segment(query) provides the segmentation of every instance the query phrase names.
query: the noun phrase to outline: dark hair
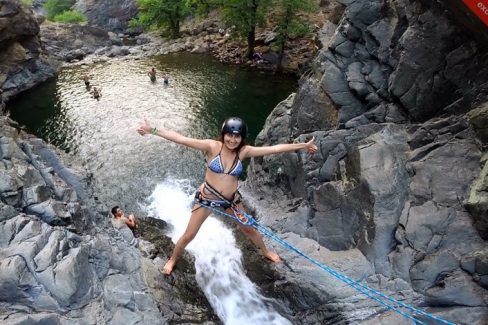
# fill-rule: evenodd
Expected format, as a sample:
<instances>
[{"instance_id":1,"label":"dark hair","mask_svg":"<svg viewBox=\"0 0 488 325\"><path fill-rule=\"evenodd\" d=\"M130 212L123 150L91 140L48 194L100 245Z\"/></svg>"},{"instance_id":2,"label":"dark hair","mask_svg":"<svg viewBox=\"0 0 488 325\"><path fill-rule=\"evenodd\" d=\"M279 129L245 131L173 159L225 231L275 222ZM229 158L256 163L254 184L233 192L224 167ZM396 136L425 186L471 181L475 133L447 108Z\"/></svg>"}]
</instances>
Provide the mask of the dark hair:
<instances>
[{"instance_id":1,"label":"dark hair","mask_svg":"<svg viewBox=\"0 0 488 325\"><path fill-rule=\"evenodd\" d=\"M111 212L114 216L116 213L117 209L119 209L119 206L114 206L111 210Z\"/></svg>"}]
</instances>

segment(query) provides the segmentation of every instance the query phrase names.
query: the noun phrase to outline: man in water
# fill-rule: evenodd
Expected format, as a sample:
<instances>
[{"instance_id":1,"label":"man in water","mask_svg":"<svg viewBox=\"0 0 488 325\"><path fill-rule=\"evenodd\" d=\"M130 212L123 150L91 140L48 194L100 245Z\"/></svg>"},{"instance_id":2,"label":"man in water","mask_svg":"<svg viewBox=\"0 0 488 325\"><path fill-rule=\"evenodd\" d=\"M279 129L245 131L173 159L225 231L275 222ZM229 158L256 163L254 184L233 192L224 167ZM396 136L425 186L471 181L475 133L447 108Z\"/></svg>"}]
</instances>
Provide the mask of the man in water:
<instances>
[{"instance_id":1,"label":"man in water","mask_svg":"<svg viewBox=\"0 0 488 325\"><path fill-rule=\"evenodd\" d=\"M165 74L163 73L162 77L163 79L164 84L167 85L169 84L169 77Z\"/></svg>"},{"instance_id":2,"label":"man in water","mask_svg":"<svg viewBox=\"0 0 488 325\"><path fill-rule=\"evenodd\" d=\"M85 74L83 77L83 78L86 88L89 88L90 86L89 75Z\"/></svg>"},{"instance_id":3,"label":"man in water","mask_svg":"<svg viewBox=\"0 0 488 325\"><path fill-rule=\"evenodd\" d=\"M155 82L156 80L156 73L157 73L154 67L149 71L148 72L147 74L151 77L150 78L151 82Z\"/></svg>"},{"instance_id":4,"label":"man in water","mask_svg":"<svg viewBox=\"0 0 488 325\"><path fill-rule=\"evenodd\" d=\"M96 87L93 87L92 93L94 98L98 100L99 100L99 99L101 96L101 89Z\"/></svg>"},{"instance_id":5,"label":"man in water","mask_svg":"<svg viewBox=\"0 0 488 325\"><path fill-rule=\"evenodd\" d=\"M134 214L130 214L127 218L124 213L120 208L119 206L114 206L111 210L112 213L114 217L115 222L124 223L129 227L129 228L134 229L138 227L137 224Z\"/></svg>"}]
</instances>

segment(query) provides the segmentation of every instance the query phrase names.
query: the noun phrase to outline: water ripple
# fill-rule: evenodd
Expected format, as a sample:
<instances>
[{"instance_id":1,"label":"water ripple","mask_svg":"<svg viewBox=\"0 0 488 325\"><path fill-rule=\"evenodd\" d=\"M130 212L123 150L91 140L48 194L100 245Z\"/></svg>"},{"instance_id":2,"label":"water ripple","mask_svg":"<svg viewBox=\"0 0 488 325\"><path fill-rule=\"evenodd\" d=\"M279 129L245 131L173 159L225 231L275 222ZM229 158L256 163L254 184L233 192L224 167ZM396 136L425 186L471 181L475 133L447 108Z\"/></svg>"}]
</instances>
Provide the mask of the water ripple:
<instances>
[{"instance_id":1,"label":"water ripple","mask_svg":"<svg viewBox=\"0 0 488 325\"><path fill-rule=\"evenodd\" d=\"M7 107L15 120L27 126L28 130L71 154L92 172L95 191L100 200L108 206L116 204L135 209L140 201L147 197L154 186L167 176L191 179L196 183L202 180L204 169L202 154L150 136L140 137L135 130L146 117L158 128L167 127L193 137L217 137L222 122L227 116L237 115L243 117L249 124L251 140L257 135L270 111L280 101L286 98L296 85L294 80L281 77L265 76L229 66L224 66L209 57L179 53L172 55L137 60L129 59L115 59L109 62L64 68L54 80L22 96ZM101 88L102 95L100 100L95 100L81 79L85 73L91 76L91 87ZM153 84L146 74L154 66L158 72L157 81ZM161 77L163 72L171 77L169 85L164 84Z\"/></svg>"}]
</instances>

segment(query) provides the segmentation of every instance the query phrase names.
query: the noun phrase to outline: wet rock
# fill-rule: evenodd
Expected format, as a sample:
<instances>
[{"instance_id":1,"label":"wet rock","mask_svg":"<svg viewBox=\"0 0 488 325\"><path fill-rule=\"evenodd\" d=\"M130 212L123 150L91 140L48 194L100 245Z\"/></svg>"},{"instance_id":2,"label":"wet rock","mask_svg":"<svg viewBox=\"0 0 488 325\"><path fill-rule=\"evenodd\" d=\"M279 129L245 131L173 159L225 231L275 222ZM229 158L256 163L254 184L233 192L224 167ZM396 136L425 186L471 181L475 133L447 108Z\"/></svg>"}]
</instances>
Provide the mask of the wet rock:
<instances>
[{"instance_id":1,"label":"wet rock","mask_svg":"<svg viewBox=\"0 0 488 325\"><path fill-rule=\"evenodd\" d=\"M102 323L108 320L115 321L128 320L151 324L170 322L219 323L196 283L192 259L187 254L171 277L165 277L157 270L162 266L161 256L166 259L173 246L170 239L164 235L165 222L140 218L140 227L134 235L125 225L119 229L112 228L104 216L100 216L88 190L80 184L82 177L73 170L68 169L59 158L62 154L36 138L28 137L24 132L17 129L18 125L4 116L0 121L0 134L3 156L0 171L5 173L0 179L0 257L0 298L3 302L2 323L14 324L18 321L31 321L35 320L53 322L80 321L91 323ZM144 238L152 239L153 243L146 242ZM144 249L137 248L141 242Z\"/></svg>"},{"instance_id":2,"label":"wet rock","mask_svg":"<svg viewBox=\"0 0 488 325\"><path fill-rule=\"evenodd\" d=\"M472 124L475 131L480 140L485 144L488 143L488 103L473 110L468 114L470 123Z\"/></svg>"},{"instance_id":3,"label":"wet rock","mask_svg":"<svg viewBox=\"0 0 488 325\"><path fill-rule=\"evenodd\" d=\"M421 296L430 306L452 306L443 310L445 317L463 318L464 300L472 301L470 310L483 319L487 313L486 309L478 309L485 296L485 279L482 258L476 270L477 256L461 260L461 256L483 251L485 243L481 235L472 225L472 217L462 204L468 197L471 185L479 176L481 155L475 134L464 117L449 116L407 126L391 124L377 124L373 122L343 130L313 131L308 134L300 134L306 130L310 132L306 124L295 124L293 131L299 142L314 134L319 150L312 158L297 153L284 155L278 158L265 157L251 161L246 184L246 194L255 197L252 204L263 217L261 221L275 229L286 230L313 240L318 250L328 249L345 253L357 249L368 261L375 273L401 282L409 291L409 297L415 301ZM291 125L296 113L293 109L301 89L285 111L282 106L276 108L255 142L260 145L284 142L290 134ZM296 273L303 263L292 264L288 256L287 262L293 270L293 276L283 271L288 280L303 289L309 284L318 288L317 273L303 270L298 281ZM347 317L354 320L347 309L339 308L332 312L337 300L328 300L328 317ZM292 295L300 299L286 301L293 311L308 301L301 292L293 291ZM337 299L353 299L332 293L334 289L322 288L319 293L327 292ZM292 204L293 197L301 197L301 204ZM345 267L347 275L358 267ZM370 117L378 118L385 114L384 110ZM307 92L307 82L302 82L303 91ZM324 257L324 262L330 266L331 261ZM276 202L289 200L290 204ZM272 293L275 298L284 295ZM367 315L375 312L365 309ZM334 265L342 268L342 262ZM471 274L467 276L461 267ZM287 283L288 289L294 285Z\"/></svg>"},{"instance_id":4,"label":"wet rock","mask_svg":"<svg viewBox=\"0 0 488 325\"><path fill-rule=\"evenodd\" d=\"M473 184L470 194L469 198L466 203L466 207L470 212L473 217L474 225L478 231L481 237L487 240L488 238L488 171L488 160L484 165L477 179Z\"/></svg>"},{"instance_id":5,"label":"wet rock","mask_svg":"<svg viewBox=\"0 0 488 325\"><path fill-rule=\"evenodd\" d=\"M130 52L128 48L124 46L113 46L110 51L106 54L108 57L112 57L125 56L130 54Z\"/></svg>"},{"instance_id":6,"label":"wet rock","mask_svg":"<svg viewBox=\"0 0 488 325\"><path fill-rule=\"evenodd\" d=\"M86 55L86 53L81 49L74 49L76 50L69 51L64 55L64 59L69 62L75 60L79 60L83 59Z\"/></svg>"}]
</instances>

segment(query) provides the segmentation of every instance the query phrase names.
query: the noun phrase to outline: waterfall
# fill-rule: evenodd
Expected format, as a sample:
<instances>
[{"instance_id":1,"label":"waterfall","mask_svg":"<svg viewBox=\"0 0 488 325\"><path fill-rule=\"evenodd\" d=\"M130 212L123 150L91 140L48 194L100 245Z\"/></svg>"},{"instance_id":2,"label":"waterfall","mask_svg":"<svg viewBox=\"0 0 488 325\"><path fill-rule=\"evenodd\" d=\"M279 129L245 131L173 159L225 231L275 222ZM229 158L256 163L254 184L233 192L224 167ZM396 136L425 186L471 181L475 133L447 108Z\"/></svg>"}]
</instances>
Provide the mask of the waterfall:
<instances>
[{"instance_id":1,"label":"waterfall","mask_svg":"<svg viewBox=\"0 0 488 325\"><path fill-rule=\"evenodd\" d=\"M247 277L244 272L241 261L242 255L237 245L231 229L221 221L219 216L211 215L202 226L196 237L186 248L195 258L196 278L198 283L218 317L227 325L263 324L272 325L292 324L275 311L271 299L264 297L259 290ZM186 228L190 216L194 191L189 181L181 180L169 180L157 185L150 197L149 209L154 217L160 218L173 226L172 232L168 234L174 242L179 238Z\"/></svg>"}]
</instances>

